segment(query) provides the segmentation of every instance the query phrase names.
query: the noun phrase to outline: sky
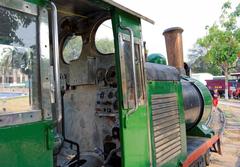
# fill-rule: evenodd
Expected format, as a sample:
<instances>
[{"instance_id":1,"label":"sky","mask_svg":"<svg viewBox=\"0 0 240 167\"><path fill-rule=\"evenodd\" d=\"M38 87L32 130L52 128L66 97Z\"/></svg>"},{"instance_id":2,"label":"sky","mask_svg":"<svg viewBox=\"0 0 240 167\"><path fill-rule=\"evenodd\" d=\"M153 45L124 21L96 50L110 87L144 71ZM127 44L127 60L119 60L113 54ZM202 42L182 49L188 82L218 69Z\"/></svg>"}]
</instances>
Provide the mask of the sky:
<instances>
[{"instance_id":1,"label":"sky","mask_svg":"<svg viewBox=\"0 0 240 167\"><path fill-rule=\"evenodd\" d=\"M166 56L166 51L165 42L164 38L162 34L165 29L172 27L180 27L184 29L183 35L183 46L184 58L186 62L187 59L188 50L192 48L197 39L203 37L206 33L205 27L210 24L210 26L215 22L216 22L221 14L221 8L223 4L227 0L113 0L137 12L154 20L156 24L152 25L144 21L142 21L143 40L147 42L147 48L149 51L149 53L160 53ZM236 7L240 0L231 0L232 4L232 7Z\"/></svg>"}]
</instances>

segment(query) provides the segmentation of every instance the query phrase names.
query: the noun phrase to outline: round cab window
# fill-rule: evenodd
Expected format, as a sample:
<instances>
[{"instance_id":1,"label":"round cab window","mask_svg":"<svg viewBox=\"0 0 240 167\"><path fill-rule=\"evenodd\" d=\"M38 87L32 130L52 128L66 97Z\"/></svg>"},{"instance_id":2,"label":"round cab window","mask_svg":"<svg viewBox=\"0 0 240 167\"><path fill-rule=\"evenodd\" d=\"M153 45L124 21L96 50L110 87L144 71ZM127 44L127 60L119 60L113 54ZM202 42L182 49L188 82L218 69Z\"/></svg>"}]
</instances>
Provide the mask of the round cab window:
<instances>
[{"instance_id":1,"label":"round cab window","mask_svg":"<svg viewBox=\"0 0 240 167\"><path fill-rule=\"evenodd\" d=\"M82 44L83 46L82 37L80 36L74 36L76 35L67 37L64 43L63 51L62 56L63 54L63 60L67 63L68 63L69 65L70 61L75 60L79 58L82 50Z\"/></svg>"},{"instance_id":2,"label":"round cab window","mask_svg":"<svg viewBox=\"0 0 240 167\"><path fill-rule=\"evenodd\" d=\"M115 52L114 47L114 42L112 26L111 20L106 20L98 27L95 38L95 44L98 51L99 52L102 54L110 54Z\"/></svg>"}]
</instances>

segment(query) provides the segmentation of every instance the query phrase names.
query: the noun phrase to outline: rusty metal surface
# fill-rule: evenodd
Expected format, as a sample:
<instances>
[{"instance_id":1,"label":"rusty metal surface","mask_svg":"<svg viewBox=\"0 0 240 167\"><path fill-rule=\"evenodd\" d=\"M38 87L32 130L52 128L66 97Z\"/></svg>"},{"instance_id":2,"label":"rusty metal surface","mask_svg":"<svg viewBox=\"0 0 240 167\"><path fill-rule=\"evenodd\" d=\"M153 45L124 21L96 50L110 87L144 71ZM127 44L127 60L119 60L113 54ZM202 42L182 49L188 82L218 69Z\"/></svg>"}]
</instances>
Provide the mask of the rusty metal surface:
<instances>
[{"instance_id":1,"label":"rusty metal surface","mask_svg":"<svg viewBox=\"0 0 240 167\"><path fill-rule=\"evenodd\" d=\"M181 72L184 68L183 51L182 39L182 35L183 29L178 27L174 27L172 28L166 29L163 33L163 34L165 38L166 47L168 60L168 65L173 66L180 70Z\"/></svg>"}]
</instances>

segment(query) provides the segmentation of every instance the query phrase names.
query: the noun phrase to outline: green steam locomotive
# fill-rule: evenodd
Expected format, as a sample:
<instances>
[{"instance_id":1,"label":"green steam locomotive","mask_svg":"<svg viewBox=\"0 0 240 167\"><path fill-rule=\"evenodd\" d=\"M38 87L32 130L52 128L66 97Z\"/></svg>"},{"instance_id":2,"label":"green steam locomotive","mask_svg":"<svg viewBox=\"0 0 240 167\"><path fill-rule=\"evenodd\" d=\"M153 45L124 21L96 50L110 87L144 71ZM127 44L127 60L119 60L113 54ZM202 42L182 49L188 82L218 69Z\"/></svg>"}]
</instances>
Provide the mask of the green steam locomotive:
<instances>
[{"instance_id":1,"label":"green steam locomotive","mask_svg":"<svg viewBox=\"0 0 240 167\"><path fill-rule=\"evenodd\" d=\"M208 126L209 115L212 109L211 95L201 83L189 77L189 70L183 61L181 28L169 28L164 33L168 56L168 65L163 57L156 55L145 56L141 27L141 19L153 24L154 21L111 0L1 0L0 5L0 135L0 167L145 167L204 166L209 164L210 151L221 153L220 146L220 138ZM100 37L107 32L97 33L104 26L113 35L112 40ZM28 86L7 86L8 84L21 85L26 82Z\"/></svg>"}]
</instances>

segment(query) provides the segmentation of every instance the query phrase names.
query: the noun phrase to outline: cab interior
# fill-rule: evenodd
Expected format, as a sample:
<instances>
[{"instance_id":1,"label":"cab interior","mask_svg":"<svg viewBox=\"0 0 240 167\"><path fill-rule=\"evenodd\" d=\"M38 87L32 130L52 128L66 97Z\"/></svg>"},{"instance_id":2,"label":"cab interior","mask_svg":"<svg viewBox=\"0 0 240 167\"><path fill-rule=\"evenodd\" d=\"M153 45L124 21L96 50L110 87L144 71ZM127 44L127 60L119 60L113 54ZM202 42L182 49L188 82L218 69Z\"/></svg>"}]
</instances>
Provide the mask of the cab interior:
<instances>
[{"instance_id":1,"label":"cab interior","mask_svg":"<svg viewBox=\"0 0 240 167\"><path fill-rule=\"evenodd\" d=\"M118 106L118 89L116 75L114 41L111 18L110 7L106 5L97 4L87 0L75 1L54 1L58 10L59 45L60 47L60 76L63 107L63 117L61 129L64 140L63 144L57 152L57 166L62 166L65 164L76 164L87 167L100 166L104 164L114 167L121 166L120 140ZM67 158L76 156L77 153L81 157L79 161L73 158ZM66 158L66 152L69 152Z\"/></svg>"}]
</instances>

